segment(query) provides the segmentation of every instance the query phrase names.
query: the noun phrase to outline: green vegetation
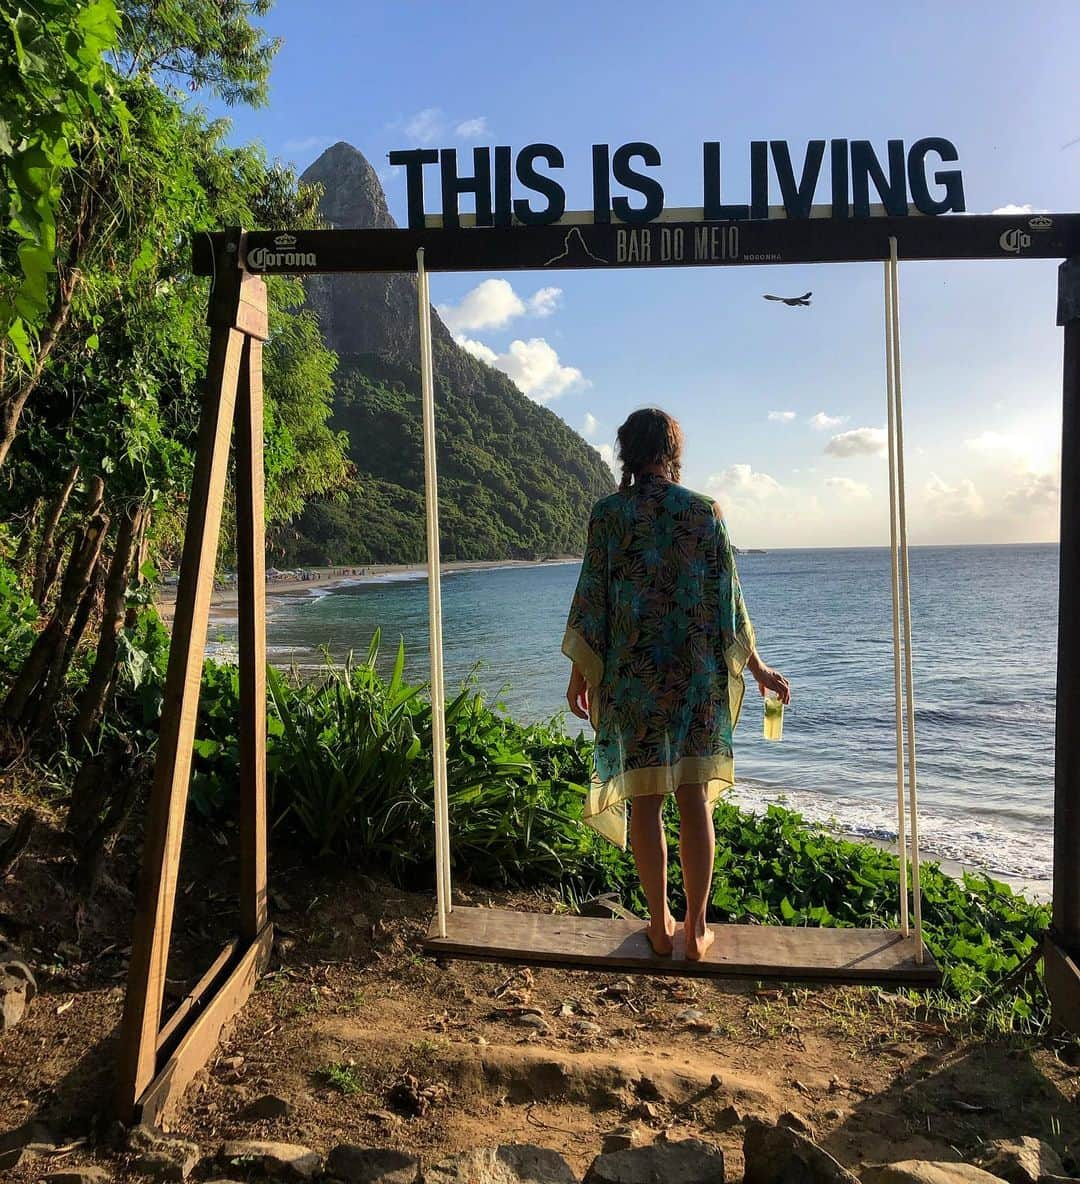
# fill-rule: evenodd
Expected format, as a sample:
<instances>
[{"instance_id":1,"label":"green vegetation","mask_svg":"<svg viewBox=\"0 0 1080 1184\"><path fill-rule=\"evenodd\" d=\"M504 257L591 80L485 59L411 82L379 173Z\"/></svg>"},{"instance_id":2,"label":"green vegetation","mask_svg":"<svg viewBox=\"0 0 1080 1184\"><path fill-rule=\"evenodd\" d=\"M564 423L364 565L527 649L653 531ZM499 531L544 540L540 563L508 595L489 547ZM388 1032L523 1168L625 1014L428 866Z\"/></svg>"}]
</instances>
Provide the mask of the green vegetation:
<instances>
[{"instance_id":1,"label":"green vegetation","mask_svg":"<svg viewBox=\"0 0 1080 1184\"><path fill-rule=\"evenodd\" d=\"M579 438L559 417L520 394L503 374L464 353L451 341L440 341L435 355L441 544L445 559L540 558L581 553L591 502L613 488L613 478L596 451ZM356 488L337 499L312 501L294 524L278 532L275 541L286 563L318 564L420 561L424 556L424 513L419 375L415 365L370 355L342 357L337 376L332 427L346 433L356 474Z\"/></svg>"},{"instance_id":2,"label":"green vegetation","mask_svg":"<svg viewBox=\"0 0 1080 1184\"><path fill-rule=\"evenodd\" d=\"M174 0L125 6L121 16L112 0L48 0L22 7L0 2L0 450L4 613L3 667L9 672L0 717L19 745L63 726L82 769L81 796L99 823L86 831L99 849L131 804L115 780L129 758L111 716L124 665L133 653L128 633L158 569L176 558L184 523L207 352L207 281L189 274L191 238L224 225L319 225L318 191L267 158L259 146L229 146L228 127L189 103L191 90L229 102L262 102L274 50L255 21L269 10L268 0ZM343 439L329 427L336 357L324 346L300 281L275 277L268 284L270 336L264 352L267 519L273 525L296 515L308 499L342 486L348 472ZM224 553L232 536L227 513Z\"/></svg>"},{"instance_id":3,"label":"green vegetation","mask_svg":"<svg viewBox=\"0 0 1080 1184\"><path fill-rule=\"evenodd\" d=\"M364 1088L363 1080L354 1066L343 1062L332 1062L316 1070L313 1076L317 1084L328 1086L347 1096L362 1092Z\"/></svg>"}]
</instances>

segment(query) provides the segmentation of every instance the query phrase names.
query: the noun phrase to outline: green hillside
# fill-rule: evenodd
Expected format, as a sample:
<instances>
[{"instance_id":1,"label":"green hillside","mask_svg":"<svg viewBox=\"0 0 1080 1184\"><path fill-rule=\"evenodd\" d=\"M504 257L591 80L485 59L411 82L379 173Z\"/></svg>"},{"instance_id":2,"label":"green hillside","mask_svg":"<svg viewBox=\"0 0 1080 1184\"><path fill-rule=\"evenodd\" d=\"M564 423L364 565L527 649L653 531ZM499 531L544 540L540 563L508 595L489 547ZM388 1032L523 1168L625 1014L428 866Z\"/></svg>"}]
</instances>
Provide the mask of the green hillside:
<instances>
[{"instance_id":1,"label":"green hillside","mask_svg":"<svg viewBox=\"0 0 1080 1184\"><path fill-rule=\"evenodd\" d=\"M553 413L520 395L503 375L462 353L463 369L472 370L470 383L436 379L436 425L442 555L447 559L540 558L582 551L591 501L612 489L613 479L597 453ZM333 427L347 433L356 470L355 487L344 497L310 504L282 541L283 561L289 564L404 562L423 560L425 531L419 370L371 355L343 359L338 369Z\"/></svg>"}]
</instances>

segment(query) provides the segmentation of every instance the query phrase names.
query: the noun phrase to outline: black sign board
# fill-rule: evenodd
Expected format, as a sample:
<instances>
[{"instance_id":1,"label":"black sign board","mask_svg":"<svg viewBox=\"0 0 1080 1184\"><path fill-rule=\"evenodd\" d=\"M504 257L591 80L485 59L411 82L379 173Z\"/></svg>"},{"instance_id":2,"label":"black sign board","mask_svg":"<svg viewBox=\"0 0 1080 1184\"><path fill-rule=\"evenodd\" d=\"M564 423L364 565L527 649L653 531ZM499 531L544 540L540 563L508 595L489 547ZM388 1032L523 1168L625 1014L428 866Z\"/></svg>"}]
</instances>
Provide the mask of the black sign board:
<instances>
[{"instance_id":1,"label":"black sign board","mask_svg":"<svg viewBox=\"0 0 1080 1184\"><path fill-rule=\"evenodd\" d=\"M828 218L655 222L645 225L594 223L493 227L248 232L244 241L244 265L252 272L271 274L311 274L341 272L404 272L416 270L418 248L423 247L428 272L604 269L882 261L890 256L890 238L895 237L900 260L1057 259L1080 255L1080 213L1056 214L914 216L837 219ZM212 274L216 254L231 238L222 233L198 236L193 243L195 274Z\"/></svg>"}]
</instances>

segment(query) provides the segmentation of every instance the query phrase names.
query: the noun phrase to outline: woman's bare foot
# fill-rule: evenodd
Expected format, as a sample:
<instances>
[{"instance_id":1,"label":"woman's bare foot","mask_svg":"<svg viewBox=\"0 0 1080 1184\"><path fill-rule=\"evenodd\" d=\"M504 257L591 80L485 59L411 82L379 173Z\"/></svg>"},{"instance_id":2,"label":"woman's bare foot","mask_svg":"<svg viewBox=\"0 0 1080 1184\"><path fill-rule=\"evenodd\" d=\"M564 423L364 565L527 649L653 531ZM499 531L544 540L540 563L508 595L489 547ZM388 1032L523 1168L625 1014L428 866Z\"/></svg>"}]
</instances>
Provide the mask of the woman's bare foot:
<instances>
[{"instance_id":1,"label":"woman's bare foot","mask_svg":"<svg viewBox=\"0 0 1080 1184\"><path fill-rule=\"evenodd\" d=\"M702 959L709 948L713 943L715 936L714 931L705 924L692 931L688 923L685 927L685 942L687 959L697 961Z\"/></svg>"},{"instance_id":2,"label":"woman's bare foot","mask_svg":"<svg viewBox=\"0 0 1080 1184\"><path fill-rule=\"evenodd\" d=\"M670 913L666 913L661 924L650 921L646 931L647 938L654 953L659 956L671 956L673 949L676 924Z\"/></svg>"}]
</instances>

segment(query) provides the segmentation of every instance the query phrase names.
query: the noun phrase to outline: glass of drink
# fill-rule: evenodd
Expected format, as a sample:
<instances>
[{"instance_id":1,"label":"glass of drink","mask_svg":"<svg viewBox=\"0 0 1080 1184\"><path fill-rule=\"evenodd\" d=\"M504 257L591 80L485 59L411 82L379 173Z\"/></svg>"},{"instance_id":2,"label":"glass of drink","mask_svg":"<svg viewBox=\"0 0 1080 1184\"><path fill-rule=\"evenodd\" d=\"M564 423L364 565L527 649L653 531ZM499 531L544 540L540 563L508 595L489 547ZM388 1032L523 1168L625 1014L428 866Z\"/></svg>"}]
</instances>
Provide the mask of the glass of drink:
<instances>
[{"instance_id":1,"label":"glass of drink","mask_svg":"<svg viewBox=\"0 0 1080 1184\"><path fill-rule=\"evenodd\" d=\"M783 703L775 691L767 690L764 697L764 710L763 735L765 739L773 741L781 741L783 731Z\"/></svg>"}]
</instances>

